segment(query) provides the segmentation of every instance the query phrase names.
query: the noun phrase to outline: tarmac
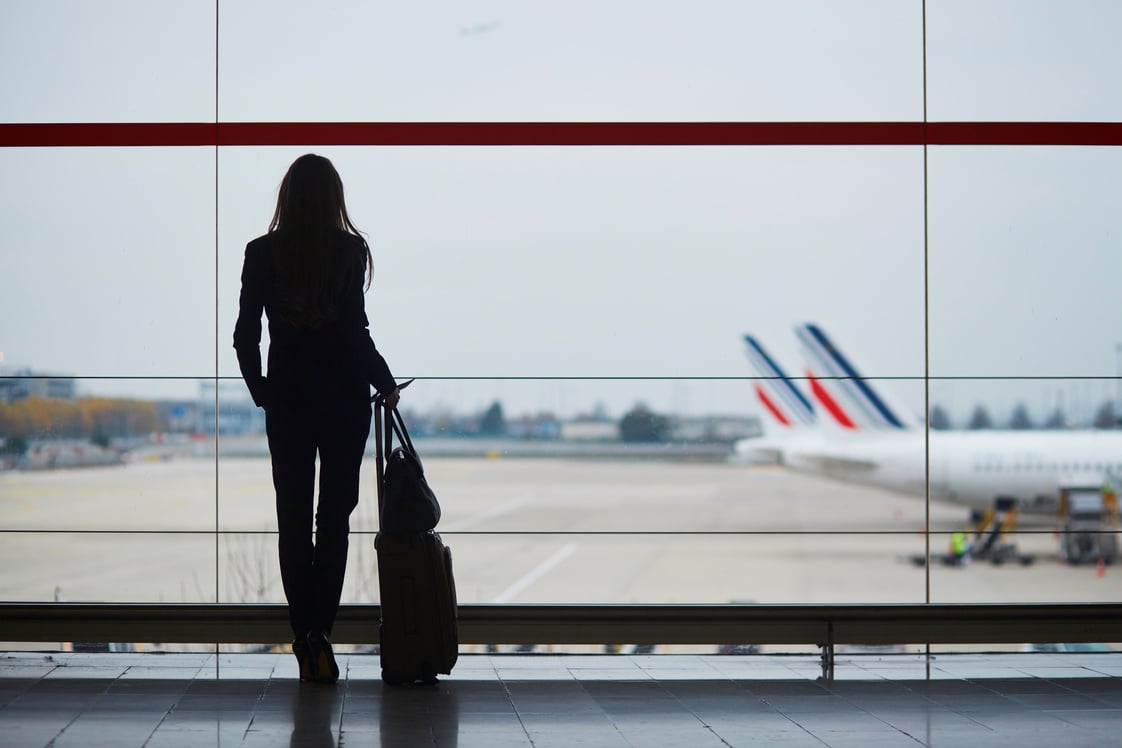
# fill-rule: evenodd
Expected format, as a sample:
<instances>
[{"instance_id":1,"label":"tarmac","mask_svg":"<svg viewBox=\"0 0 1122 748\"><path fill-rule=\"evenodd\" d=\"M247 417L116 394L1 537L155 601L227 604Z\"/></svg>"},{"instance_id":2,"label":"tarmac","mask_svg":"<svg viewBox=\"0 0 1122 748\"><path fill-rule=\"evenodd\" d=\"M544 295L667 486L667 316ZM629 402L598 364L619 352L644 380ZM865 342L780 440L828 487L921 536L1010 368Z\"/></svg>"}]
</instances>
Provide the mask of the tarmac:
<instances>
[{"instance_id":1,"label":"tarmac","mask_svg":"<svg viewBox=\"0 0 1122 748\"><path fill-rule=\"evenodd\" d=\"M974 563L961 568L933 565L930 571L909 561L912 556L947 551L951 532L966 527L967 508L922 500L791 472L719 462L494 457L427 459L426 473L444 508L439 530L453 551L460 602L668 603L1055 602L1117 601L1122 593L1122 569L1067 565L1059 561L1052 517L1025 518L1011 541L1035 560L1031 565ZM224 602L283 602L275 553L273 498L269 461L263 458L187 459L57 471L0 473L1 599L9 601ZM377 602L377 580L372 538L377 529L373 462L364 465L362 497L352 521L352 543L344 602Z\"/></svg>"}]
</instances>

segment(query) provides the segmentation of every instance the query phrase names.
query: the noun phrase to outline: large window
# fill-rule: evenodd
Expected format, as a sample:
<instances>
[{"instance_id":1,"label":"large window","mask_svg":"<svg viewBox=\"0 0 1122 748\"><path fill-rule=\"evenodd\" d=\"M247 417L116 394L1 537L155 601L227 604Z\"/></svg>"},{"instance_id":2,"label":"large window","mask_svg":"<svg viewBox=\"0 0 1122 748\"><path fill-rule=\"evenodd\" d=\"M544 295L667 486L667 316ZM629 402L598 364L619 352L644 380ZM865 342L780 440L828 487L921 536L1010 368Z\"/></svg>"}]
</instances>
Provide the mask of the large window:
<instances>
[{"instance_id":1,"label":"large window","mask_svg":"<svg viewBox=\"0 0 1122 748\"><path fill-rule=\"evenodd\" d=\"M352 218L370 236L376 271L366 305L376 340L400 377L418 377L403 402L445 509L444 537L456 550L461 602L1047 602L1114 600L1116 589L1092 562L1064 563L1058 506L1022 504L1003 564L947 565L938 559L994 528L969 517L1005 495L1058 500L1062 488L1122 487L1122 451L1105 459L1099 443L1118 436L1119 170L1118 5L1004 2L624 3L555 6L361 3L58 2L9 2L0 13L0 219L4 225L0 347L0 556L0 600L281 602L271 480L261 414L248 402L231 346L244 244L267 229L280 176L295 157L310 150L331 157L345 181ZM366 467L344 602L375 602L373 465ZM813 424L784 429L764 399L780 384L745 357L747 333L814 407ZM622 443L620 425L637 412L656 426L652 444ZM1096 446L1069 455L1066 444L1095 429ZM1022 122L1056 124L1024 146ZM1109 514L1087 532L1100 539L1116 530ZM989 441L963 459L960 445L982 433ZM960 487L990 477L979 497ZM1086 122L1105 135L1088 146Z\"/></svg>"}]
</instances>

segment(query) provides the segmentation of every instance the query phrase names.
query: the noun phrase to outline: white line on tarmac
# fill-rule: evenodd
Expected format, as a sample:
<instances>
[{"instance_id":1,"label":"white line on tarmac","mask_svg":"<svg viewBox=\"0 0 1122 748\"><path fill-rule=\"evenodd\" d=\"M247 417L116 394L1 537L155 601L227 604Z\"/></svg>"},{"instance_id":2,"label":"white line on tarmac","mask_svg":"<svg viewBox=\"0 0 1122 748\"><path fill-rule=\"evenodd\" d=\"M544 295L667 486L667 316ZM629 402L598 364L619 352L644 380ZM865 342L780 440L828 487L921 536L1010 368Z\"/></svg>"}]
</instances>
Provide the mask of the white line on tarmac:
<instances>
[{"instance_id":1,"label":"white line on tarmac","mask_svg":"<svg viewBox=\"0 0 1122 748\"><path fill-rule=\"evenodd\" d=\"M514 499L475 515L465 518L460 521L439 527L439 532L449 532L462 531L513 511L530 502L528 497Z\"/></svg>"},{"instance_id":2,"label":"white line on tarmac","mask_svg":"<svg viewBox=\"0 0 1122 748\"><path fill-rule=\"evenodd\" d=\"M515 597L533 584L552 569L573 554L579 548L577 543L569 543L561 548L528 573L516 581L490 602L494 604L508 603Z\"/></svg>"}]
</instances>

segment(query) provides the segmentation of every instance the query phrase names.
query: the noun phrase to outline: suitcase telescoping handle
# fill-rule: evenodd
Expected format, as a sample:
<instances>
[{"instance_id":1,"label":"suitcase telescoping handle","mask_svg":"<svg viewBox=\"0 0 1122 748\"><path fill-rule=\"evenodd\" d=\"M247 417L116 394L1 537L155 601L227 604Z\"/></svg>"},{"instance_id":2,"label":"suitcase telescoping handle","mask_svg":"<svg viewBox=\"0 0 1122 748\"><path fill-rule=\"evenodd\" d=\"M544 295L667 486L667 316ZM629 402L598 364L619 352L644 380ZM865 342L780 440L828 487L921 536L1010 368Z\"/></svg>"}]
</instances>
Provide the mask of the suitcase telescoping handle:
<instances>
[{"instance_id":1,"label":"suitcase telescoping handle","mask_svg":"<svg viewBox=\"0 0 1122 748\"><path fill-rule=\"evenodd\" d=\"M382 494L384 473L384 462L387 452L391 450L392 436L391 427L397 429L397 421L401 421L401 427L404 431L404 424L396 408L392 409L389 418L384 417L385 404L383 395L379 393L370 398L374 406L376 453L376 485L378 509L378 516L380 520L383 500ZM407 432L403 432L402 441L413 451L411 440L409 440ZM398 391L403 390L415 380L410 379L397 385ZM383 449L383 427L385 428L384 437L386 445Z\"/></svg>"}]
</instances>

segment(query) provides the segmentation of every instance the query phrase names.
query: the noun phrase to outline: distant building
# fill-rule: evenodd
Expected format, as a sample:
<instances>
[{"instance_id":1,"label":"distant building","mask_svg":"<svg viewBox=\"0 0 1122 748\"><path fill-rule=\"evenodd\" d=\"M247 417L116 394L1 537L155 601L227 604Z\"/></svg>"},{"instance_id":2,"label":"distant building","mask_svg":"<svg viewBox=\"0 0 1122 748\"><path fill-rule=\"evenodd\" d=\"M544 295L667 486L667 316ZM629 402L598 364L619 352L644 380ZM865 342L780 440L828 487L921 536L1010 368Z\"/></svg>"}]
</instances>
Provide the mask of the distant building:
<instances>
[{"instance_id":1,"label":"distant building","mask_svg":"<svg viewBox=\"0 0 1122 748\"><path fill-rule=\"evenodd\" d=\"M74 378L34 372L28 369L11 370L0 368L0 402L11 403L32 397L72 400L76 400L76 383Z\"/></svg>"},{"instance_id":2,"label":"distant building","mask_svg":"<svg viewBox=\"0 0 1122 748\"><path fill-rule=\"evenodd\" d=\"M159 419L161 433L188 433L196 431L199 420L198 413L199 401L167 400L153 402Z\"/></svg>"},{"instance_id":3,"label":"distant building","mask_svg":"<svg viewBox=\"0 0 1122 748\"><path fill-rule=\"evenodd\" d=\"M575 441L618 441L620 437L620 430L618 421L612 420L590 419L578 419L570 421L565 421L560 424L560 435L562 440Z\"/></svg>"},{"instance_id":4,"label":"distant building","mask_svg":"<svg viewBox=\"0 0 1122 748\"><path fill-rule=\"evenodd\" d=\"M755 417L727 416L684 416L673 418L671 422L670 441L683 442L731 443L746 438L760 436L762 432L760 421Z\"/></svg>"},{"instance_id":5,"label":"distant building","mask_svg":"<svg viewBox=\"0 0 1122 748\"><path fill-rule=\"evenodd\" d=\"M675 416L670 418L668 441L702 443L732 443L741 439L760 435L762 431L759 419L754 417L712 415L708 416ZM560 438L567 441L602 442L620 441L620 421L597 418L578 418L560 423Z\"/></svg>"},{"instance_id":6,"label":"distant building","mask_svg":"<svg viewBox=\"0 0 1122 748\"><path fill-rule=\"evenodd\" d=\"M507 419L507 433L510 437L531 440L553 440L559 437L561 426L557 418L552 413L540 413L532 415L526 415Z\"/></svg>"},{"instance_id":7,"label":"distant building","mask_svg":"<svg viewBox=\"0 0 1122 748\"><path fill-rule=\"evenodd\" d=\"M214 435L216 424L218 432L225 436L235 436L261 434L265 432L265 412L254 404L246 386L242 380L216 382L212 380L201 380L199 397L194 411L195 425L194 431L201 434Z\"/></svg>"}]
</instances>

